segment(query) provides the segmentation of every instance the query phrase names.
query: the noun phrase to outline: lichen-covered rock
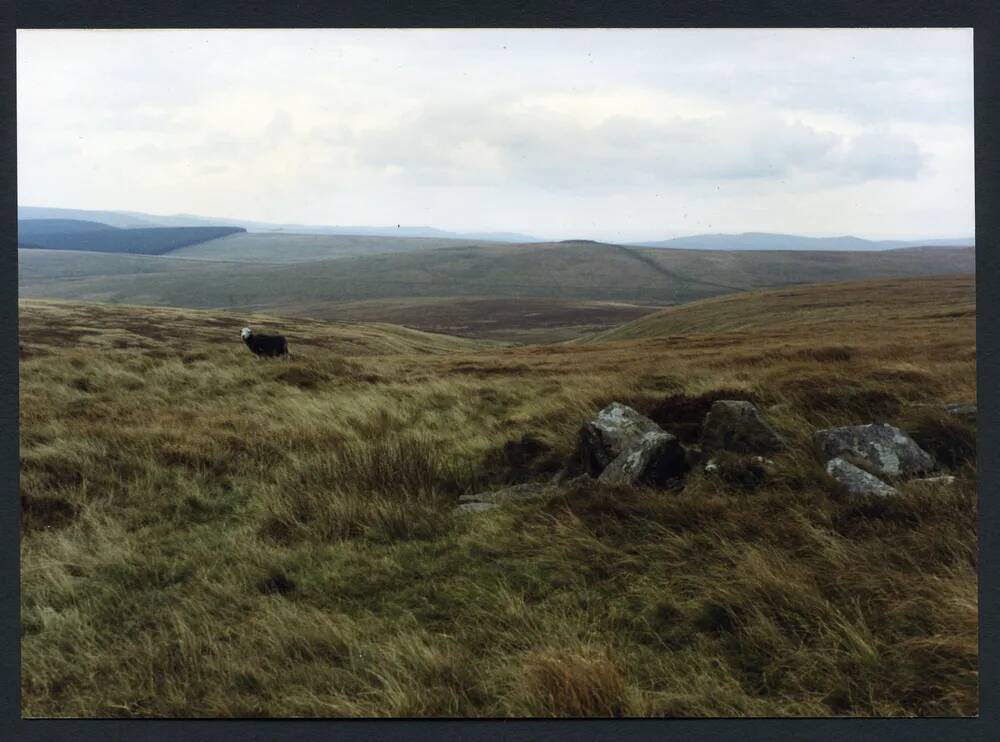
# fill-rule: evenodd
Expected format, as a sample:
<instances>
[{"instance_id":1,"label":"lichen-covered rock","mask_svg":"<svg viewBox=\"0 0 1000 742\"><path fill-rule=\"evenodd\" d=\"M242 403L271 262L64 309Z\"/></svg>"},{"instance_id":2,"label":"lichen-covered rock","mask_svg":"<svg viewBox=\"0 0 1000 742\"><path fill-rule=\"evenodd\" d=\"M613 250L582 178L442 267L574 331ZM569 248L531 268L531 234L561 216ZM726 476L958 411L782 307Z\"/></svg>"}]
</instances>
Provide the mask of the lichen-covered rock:
<instances>
[{"instance_id":1,"label":"lichen-covered rock","mask_svg":"<svg viewBox=\"0 0 1000 742\"><path fill-rule=\"evenodd\" d=\"M598 477L598 481L604 484L621 485L644 485L658 487L666 487L680 484L681 479L688 468L686 452L676 437L661 430L646 433L638 440L625 449L610 463Z\"/></svg>"},{"instance_id":2,"label":"lichen-covered rock","mask_svg":"<svg viewBox=\"0 0 1000 742\"><path fill-rule=\"evenodd\" d=\"M897 428L886 424L869 424L834 428L817 431L814 435L814 440L821 453L828 459L845 454L861 459L871 466L880 476L895 477L920 475L934 468L934 459L905 433Z\"/></svg>"},{"instance_id":3,"label":"lichen-covered rock","mask_svg":"<svg viewBox=\"0 0 1000 742\"><path fill-rule=\"evenodd\" d=\"M705 419L702 434L702 449L705 455L721 451L749 454L761 454L772 453L785 448L785 442L763 418L757 408L751 402L739 400L719 400L714 403Z\"/></svg>"},{"instance_id":4,"label":"lichen-covered rock","mask_svg":"<svg viewBox=\"0 0 1000 742\"><path fill-rule=\"evenodd\" d=\"M827 464L826 469L827 473L841 484L852 494L886 496L896 494L896 490L878 478L841 458L837 457L830 460Z\"/></svg>"},{"instance_id":5,"label":"lichen-covered rock","mask_svg":"<svg viewBox=\"0 0 1000 742\"><path fill-rule=\"evenodd\" d=\"M614 402L600 411L594 420L584 423L580 431L577 449L567 467L567 476L571 477L580 474L587 474L592 477L598 477L612 461L616 459L623 451L635 445L648 433L663 433L662 429L654 422L626 405Z\"/></svg>"}]
</instances>

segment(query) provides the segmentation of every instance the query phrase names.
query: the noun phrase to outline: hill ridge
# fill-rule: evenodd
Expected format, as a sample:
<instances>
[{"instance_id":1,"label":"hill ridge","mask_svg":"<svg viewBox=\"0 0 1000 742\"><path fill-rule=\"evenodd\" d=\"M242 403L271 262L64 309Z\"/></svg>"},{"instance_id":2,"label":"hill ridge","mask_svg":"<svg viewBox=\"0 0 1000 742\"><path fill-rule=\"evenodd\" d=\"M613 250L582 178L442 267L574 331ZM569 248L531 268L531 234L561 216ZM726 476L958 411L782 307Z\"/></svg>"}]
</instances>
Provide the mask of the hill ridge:
<instances>
[{"instance_id":1,"label":"hill ridge","mask_svg":"<svg viewBox=\"0 0 1000 742\"><path fill-rule=\"evenodd\" d=\"M664 240L633 242L627 244L638 247L713 250L784 250L807 251L837 250L856 251L879 251L910 247L970 247L975 245L975 238L962 238L903 240L870 240L850 235L831 237L809 237L785 233L763 232L743 232L739 233L713 233L683 236Z\"/></svg>"},{"instance_id":2,"label":"hill ridge","mask_svg":"<svg viewBox=\"0 0 1000 742\"><path fill-rule=\"evenodd\" d=\"M935 276L817 283L765 289L713 297L663 309L610 329L567 342L581 344L641 340L653 340L676 336L747 332L773 328L778 331L792 324L800 329L806 325L817 327L841 322L852 317L861 322L870 310L871 296L875 294L887 313L896 307L913 305L915 296L925 296L929 306L943 303L958 307L948 317L960 316L954 312L975 314L975 277L968 275ZM934 291L941 295L931 301Z\"/></svg>"}]
</instances>

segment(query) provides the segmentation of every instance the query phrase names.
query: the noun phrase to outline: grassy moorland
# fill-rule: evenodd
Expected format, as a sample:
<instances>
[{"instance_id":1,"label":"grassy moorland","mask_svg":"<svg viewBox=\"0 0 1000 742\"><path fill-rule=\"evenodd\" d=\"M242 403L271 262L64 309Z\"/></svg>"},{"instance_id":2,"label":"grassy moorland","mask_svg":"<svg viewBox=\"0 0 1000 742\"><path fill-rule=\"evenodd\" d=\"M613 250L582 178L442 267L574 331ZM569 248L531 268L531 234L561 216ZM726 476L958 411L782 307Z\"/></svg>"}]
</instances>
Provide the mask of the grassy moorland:
<instances>
[{"instance_id":1,"label":"grassy moorland","mask_svg":"<svg viewBox=\"0 0 1000 742\"><path fill-rule=\"evenodd\" d=\"M302 315L315 318L356 322L383 322L404 325L435 333L518 344L559 342L593 334L647 315L663 307L619 301L590 301L581 299L477 297L465 296L365 300L350 302L319 302L302 304L295 310Z\"/></svg>"},{"instance_id":2,"label":"grassy moorland","mask_svg":"<svg viewBox=\"0 0 1000 742\"><path fill-rule=\"evenodd\" d=\"M320 261L356 256L400 253L449 247L489 246L497 243L486 240L464 240L422 237L386 237L370 235L342 235L263 232L236 234L170 252L171 256L203 260L252 262L278 264Z\"/></svg>"},{"instance_id":3,"label":"grassy moorland","mask_svg":"<svg viewBox=\"0 0 1000 742\"><path fill-rule=\"evenodd\" d=\"M237 314L25 301L21 305L22 609L23 711L26 716L602 716L966 715L978 712L975 427L941 412L940 403L975 400L975 302L971 276L781 289L672 309L593 342L506 348L385 326L252 318ZM712 398L751 398L791 444L759 487L737 475L692 473L681 493L575 485L552 499L479 514L452 514L457 495L503 483L548 478L571 451L578 426L613 399L631 404L689 441ZM959 479L953 487L904 483L895 499L851 499L828 480L809 440L815 427L875 421L893 422L911 433ZM255 361L237 339L242 324L283 328L296 355L291 362Z\"/></svg>"},{"instance_id":4,"label":"grassy moorland","mask_svg":"<svg viewBox=\"0 0 1000 742\"><path fill-rule=\"evenodd\" d=\"M713 251L645 249L583 241L560 243L470 245L433 249L422 249L275 265L242 262L192 261L193 256L239 254L225 247L278 239L270 236L247 235L212 241L178 253L188 260L163 255L155 274L146 262L135 273L119 268L106 254L92 259L66 256L71 269L63 271L58 260L37 250L19 250L19 295L24 298L57 299L264 312L284 316L308 316L326 310L321 319L340 319L335 304L360 301L492 298L516 306L520 300L600 301L667 306L725 294L770 287L820 282L974 273L975 248L936 248L874 252ZM301 242L332 240L294 235L282 238L290 252ZM378 237L386 250L409 242ZM421 313L413 312L407 324L421 322ZM390 305L382 322L396 314Z\"/></svg>"},{"instance_id":5,"label":"grassy moorland","mask_svg":"<svg viewBox=\"0 0 1000 742\"><path fill-rule=\"evenodd\" d=\"M562 341L610 329L662 307L703 298L768 287L828 281L973 273L974 248L941 248L871 252L714 251L642 249L584 241L522 245L458 243L454 240L278 234L239 234L158 256L35 250L19 250L19 289L20 297L226 310L331 320L396 323L424 331L523 344Z\"/></svg>"}]
</instances>

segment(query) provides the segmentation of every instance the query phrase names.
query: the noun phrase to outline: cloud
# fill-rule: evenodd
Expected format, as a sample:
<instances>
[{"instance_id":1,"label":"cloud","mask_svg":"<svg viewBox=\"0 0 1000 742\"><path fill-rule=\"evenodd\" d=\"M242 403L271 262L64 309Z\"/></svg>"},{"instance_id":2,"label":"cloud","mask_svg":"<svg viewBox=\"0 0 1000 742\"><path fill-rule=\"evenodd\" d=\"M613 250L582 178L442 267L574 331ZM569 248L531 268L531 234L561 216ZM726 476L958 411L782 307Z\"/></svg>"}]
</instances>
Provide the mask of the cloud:
<instances>
[{"instance_id":1,"label":"cloud","mask_svg":"<svg viewBox=\"0 0 1000 742\"><path fill-rule=\"evenodd\" d=\"M194 212L276 221L370 223L430 223L455 230L504 229L558 236L586 224L596 236L633 230L656 236L710 224L717 230L796 229L808 211L810 232L881 234L925 229L964 234L972 231L972 31L940 29L686 30L319 30L292 31L22 31L18 33L18 133L19 197L23 203L168 212Z\"/></svg>"},{"instance_id":2,"label":"cloud","mask_svg":"<svg viewBox=\"0 0 1000 742\"><path fill-rule=\"evenodd\" d=\"M924 161L924 157L916 143L908 139L896 136L886 131L870 131L851 140L841 160L844 172L851 175L859 182L888 179L912 179L917 176Z\"/></svg>"},{"instance_id":3,"label":"cloud","mask_svg":"<svg viewBox=\"0 0 1000 742\"><path fill-rule=\"evenodd\" d=\"M870 178L913 177L923 163L918 145L890 132L853 139L750 110L722 116L654 121L621 113L594 125L573 116L547 112L503 112L450 105L423 111L419 116L376 129L346 134L344 140L371 167L416 184L514 184L571 191L612 192L634 187L655 187L692 181L790 178L803 175L822 176L827 182L857 182Z\"/></svg>"}]
</instances>

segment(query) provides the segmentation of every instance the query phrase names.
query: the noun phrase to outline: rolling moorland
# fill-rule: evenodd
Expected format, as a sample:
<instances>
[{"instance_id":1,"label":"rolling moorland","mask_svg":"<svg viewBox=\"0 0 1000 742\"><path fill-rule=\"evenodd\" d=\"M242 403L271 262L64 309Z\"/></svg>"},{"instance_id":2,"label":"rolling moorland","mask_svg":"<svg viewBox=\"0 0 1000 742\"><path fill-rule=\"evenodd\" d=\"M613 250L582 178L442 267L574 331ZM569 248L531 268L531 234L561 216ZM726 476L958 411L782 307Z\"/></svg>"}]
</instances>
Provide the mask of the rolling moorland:
<instances>
[{"instance_id":1,"label":"rolling moorland","mask_svg":"<svg viewBox=\"0 0 1000 742\"><path fill-rule=\"evenodd\" d=\"M870 278L973 273L975 248L929 247L877 251L720 251L640 248L585 241L522 244L363 236L238 233L153 256L31 249L19 250L19 290L22 297L260 312L331 320L392 322L428 331L509 342L555 342L607 329L659 308L719 295L767 287ZM127 229L118 233L141 233L142 229Z\"/></svg>"},{"instance_id":2,"label":"rolling moorland","mask_svg":"<svg viewBox=\"0 0 1000 742\"><path fill-rule=\"evenodd\" d=\"M488 240L461 240L421 237L384 237L365 235L338 235L271 233L249 233L241 227L222 226L136 227L121 228L98 222L72 219L38 219L18 221L18 246L23 249L167 256L173 258L275 264L328 260L348 256L382 254L460 245L469 247L497 244Z\"/></svg>"},{"instance_id":3,"label":"rolling moorland","mask_svg":"<svg viewBox=\"0 0 1000 742\"><path fill-rule=\"evenodd\" d=\"M75 254L75 277L45 275L44 257L22 250L22 286L75 301L21 300L22 695L24 716L858 716L967 715L978 713L975 423L945 413L944 403L976 401L975 292L971 251L949 250L946 259L969 261L960 274L760 289L784 263L724 254L691 255L576 244L431 251L280 266L256 266L154 257ZM454 513L459 496L511 483L548 481L570 456L581 424L613 400L629 404L690 444L715 399L751 399L789 444L760 480L731 463L712 473L695 466L679 492L574 481L548 498L477 513ZM509 279L525 298L596 301L594 288L671 303L703 297L570 342L512 347L387 325L248 314L245 306L288 307L289 287L301 285L303 302L335 300L382 301L358 276L427 283L427 295L404 301L438 302ZM936 457L954 484L902 482L893 498L851 497L827 476L810 437L816 428L870 422L897 424ZM931 251L789 257L780 281L832 274L844 280L946 258ZM238 341L242 324L288 334L292 361L256 361ZM207 310L139 307L132 302L195 304L204 293L219 305ZM693 272L691 261L717 261L718 272Z\"/></svg>"},{"instance_id":4,"label":"rolling moorland","mask_svg":"<svg viewBox=\"0 0 1000 742\"><path fill-rule=\"evenodd\" d=\"M314 235L334 235L432 238L436 239L481 240L521 243L543 242L539 238L521 233L503 232L458 233L435 228L396 225L387 227L332 225L308 225L210 217L186 214L163 215L126 211L104 211L28 206L18 206L18 220L89 220L124 228L144 227L221 226L240 227L251 233L302 233ZM740 250L878 250L925 246L971 246L975 244L974 237L961 237L949 239L895 240L870 240L849 236L819 238L777 233L752 232L737 234L701 234L667 239L630 242L630 246L677 248Z\"/></svg>"}]
</instances>

